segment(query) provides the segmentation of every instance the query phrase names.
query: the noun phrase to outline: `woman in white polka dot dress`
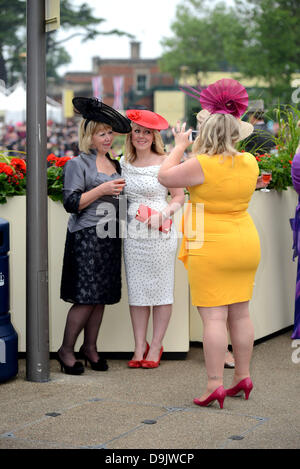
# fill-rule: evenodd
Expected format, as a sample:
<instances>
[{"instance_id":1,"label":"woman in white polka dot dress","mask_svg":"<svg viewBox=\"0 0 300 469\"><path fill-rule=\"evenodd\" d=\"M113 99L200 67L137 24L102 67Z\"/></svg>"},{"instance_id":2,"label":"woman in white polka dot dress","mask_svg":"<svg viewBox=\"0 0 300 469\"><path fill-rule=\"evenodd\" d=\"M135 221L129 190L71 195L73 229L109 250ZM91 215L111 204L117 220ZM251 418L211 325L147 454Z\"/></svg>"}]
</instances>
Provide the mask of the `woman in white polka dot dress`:
<instances>
[{"instance_id":1,"label":"woman in white polka dot dress","mask_svg":"<svg viewBox=\"0 0 300 469\"><path fill-rule=\"evenodd\" d=\"M126 184L124 192L127 197L128 208L127 223L127 232L124 238L124 257L131 319L133 328L135 343L135 351L132 359L128 364L130 368L156 368L159 364L163 349L162 344L171 316L173 300L175 258L177 249L177 234L173 223L169 234L158 231L163 221L171 217L184 203L184 189L167 189L159 183L157 177L160 167L166 156L164 152L163 144L159 131L168 127L167 121L156 113L145 110L130 110L125 113L132 122L132 133L127 136L126 143L125 157L121 157L122 176L125 180ZM141 203L159 212L143 223L135 219L136 212ZM146 340L148 324L151 310L153 306L153 334L150 347ZM167 198L168 190L172 196L168 204Z\"/></svg>"}]
</instances>

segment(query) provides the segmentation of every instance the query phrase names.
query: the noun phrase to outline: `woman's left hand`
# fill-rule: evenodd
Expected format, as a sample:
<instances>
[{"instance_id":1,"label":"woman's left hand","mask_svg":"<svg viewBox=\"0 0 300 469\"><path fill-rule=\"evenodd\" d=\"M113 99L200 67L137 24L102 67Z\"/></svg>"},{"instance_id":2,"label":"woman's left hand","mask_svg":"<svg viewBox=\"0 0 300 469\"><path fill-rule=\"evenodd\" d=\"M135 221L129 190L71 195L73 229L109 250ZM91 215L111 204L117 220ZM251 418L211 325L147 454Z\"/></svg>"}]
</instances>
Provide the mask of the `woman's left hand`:
<instances>
[{"instance_id":1,"label":"woman's left hand","mask_svg":"<svg viewBox=\"0 0 300 469\"><path fill-rule=\"evenodd\" d=\"M145 223L147 223L149 228L158 230L162 224L163 222L163 216L161 212L156 213L158 214L154 214L149 217L146 221Z\"/></svg>"},{"instance_id":2,"label":"woman's left hand","mask_svg":"<svg viewBox=\"0 0 300 469\"><path fill-rule=\"evenodd\" d=\"M259 189L264 188L268 186L272 180L272 174L270 180L266 183L262 181L263 176L259 176L257 179L256 189Z\"/></svg>"},{"instance_id":3,"label":"woman's left hand","mask_svg":"<svg viewBox=\"0 0 300 469\"><path fill-rule=\"evenodd\" d=\"M191 143L189 138L192 132L192 128L186 131L186 123L182 123L182 127L180 121L177 121L176 127L172 129L172 132L174 136L176 146L180 146L185 150Z\"/></svg>"}]
</instances>

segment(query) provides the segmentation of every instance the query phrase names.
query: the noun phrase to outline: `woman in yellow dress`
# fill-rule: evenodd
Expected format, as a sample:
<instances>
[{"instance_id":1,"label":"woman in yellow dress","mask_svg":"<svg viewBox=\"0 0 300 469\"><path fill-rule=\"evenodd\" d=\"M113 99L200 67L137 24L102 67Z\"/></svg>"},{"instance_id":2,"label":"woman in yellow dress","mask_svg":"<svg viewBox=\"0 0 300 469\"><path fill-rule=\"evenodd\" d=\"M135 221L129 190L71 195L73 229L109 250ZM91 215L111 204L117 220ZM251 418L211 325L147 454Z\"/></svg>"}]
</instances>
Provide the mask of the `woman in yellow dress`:
<instances>
[{"instance_id":1,"label":"woman in yellow dress","mask_svg":"<svg viewBox=\"0 0 300 469\"><path fill-rule=\"evenodd\" d=\"M219 106L217 111L210 107L207 118L201 125L199 134L193 146L194 157L180 164L184 152L190 143L189 138L191 130L185 131L185 124L181 126L179 121L173 133L175 138L175 147L161 168L158 177L161 184L171 187L188 187L190 194L190 203L183 221L184 232L180 256L188 271L192 302L197 307L203 322L203 341L207 378L207 390L194 403L205 407L217 399L222 409L225 395L235 395L243 391L247 400L253 386L250 376L250 363L254 338L254 330L249 314L249 300L251 299L255 275L260 258L260 242L255 226L247 210L250 199L255 189L263 186L255 157L248 153L239 153L235 148L235 143L251 134L253 129L250 124L242 123L234 113L229 113L225 103L223 109ZM227 321L235 357L235 371L231 389L225 390L223 386L224 361L227 348Z\"/></svg>"}]
</instances>

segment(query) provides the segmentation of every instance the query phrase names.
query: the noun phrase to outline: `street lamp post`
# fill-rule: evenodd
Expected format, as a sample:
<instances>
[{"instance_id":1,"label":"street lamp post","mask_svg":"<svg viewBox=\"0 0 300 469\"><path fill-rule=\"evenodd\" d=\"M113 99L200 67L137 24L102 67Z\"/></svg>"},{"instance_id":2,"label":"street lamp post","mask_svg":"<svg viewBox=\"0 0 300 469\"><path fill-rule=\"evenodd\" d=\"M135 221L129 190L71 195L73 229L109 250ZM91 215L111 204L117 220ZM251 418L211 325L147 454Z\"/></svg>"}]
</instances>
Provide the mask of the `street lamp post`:
<instances>
[{"instance_id":1,"label":"street lamp post","mask_svg":"<svg viewBox=\"0 0 300 469\"><path fill-rule=\"evenodd\" d=\"M46 136L46 58L45 1L37 0L27 0L27 114L26 118L27 124L27 186L26 209L26 320L26 377L28 381L42 382L49 381L49 316L48 293L48 228L47 183Z\"/></svg>"}]
</instances>

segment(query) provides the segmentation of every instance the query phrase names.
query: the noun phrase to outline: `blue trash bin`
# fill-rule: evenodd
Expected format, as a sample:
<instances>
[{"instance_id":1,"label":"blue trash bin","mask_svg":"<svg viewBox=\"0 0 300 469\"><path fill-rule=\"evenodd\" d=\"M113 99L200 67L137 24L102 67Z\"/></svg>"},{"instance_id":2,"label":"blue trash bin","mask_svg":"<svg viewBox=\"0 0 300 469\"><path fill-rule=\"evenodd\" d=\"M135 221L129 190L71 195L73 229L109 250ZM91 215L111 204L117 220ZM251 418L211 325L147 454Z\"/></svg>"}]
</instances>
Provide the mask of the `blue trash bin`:
<instances>
[{"instance_id":1,"label":"blue trash bin","mask_svg":"<svg viewBox=\"0 0 300 469\"><path fill-rule=\"evenodd\" d=\"M0 315L0 382L4 382L18 374L18 336L11 323L10 315L9 313L4 315Z\"/></svg>"},{"instance_id":2,"label":"blue trash bin","mask_svg":"<svg viewBox=\"0 0 300 469\"><path fill-rule=\"evenodd\" d=\"M10 248L9 237L9 221L0 218L0 382L5 381L15 376L18 372L18 336L11 323L10 314L9 277L9 252Z\"/></svg>"},{"instance_id":3,"label":"blue trash bin","mask_svg":"<svg viewBox=\"0 0 300 469\"><path fill-rule=\"evenodd\" d=\"M0 219L0 314L6 314L10 311L9 290L9 258L8 253L10 249L9 238L9 222L1 218Z\"/></svg>"}]
</instances>

